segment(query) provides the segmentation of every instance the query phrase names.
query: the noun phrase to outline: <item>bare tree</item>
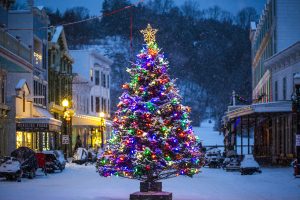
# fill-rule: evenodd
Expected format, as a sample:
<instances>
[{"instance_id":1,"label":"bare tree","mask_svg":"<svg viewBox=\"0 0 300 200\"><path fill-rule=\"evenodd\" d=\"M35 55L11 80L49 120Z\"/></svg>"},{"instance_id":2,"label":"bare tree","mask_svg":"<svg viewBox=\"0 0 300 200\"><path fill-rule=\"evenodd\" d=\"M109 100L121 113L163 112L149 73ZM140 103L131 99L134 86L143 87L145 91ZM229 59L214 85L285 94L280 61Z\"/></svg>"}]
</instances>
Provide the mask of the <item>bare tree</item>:
<instances>
[{"instance_id":1,"label":"bare tree","mask_svg":"<svg viewBox=\"0 0 300 200\"><path fill-rule=\"evenodd\" d=\"M251 7L247 7L238 12L238 13L236 17L236 23L241 26L241 27L246 29L249 28L251 20L257 22L258 18L258 15L255 9L256 8Z\"/></svg>"}]
</instances>

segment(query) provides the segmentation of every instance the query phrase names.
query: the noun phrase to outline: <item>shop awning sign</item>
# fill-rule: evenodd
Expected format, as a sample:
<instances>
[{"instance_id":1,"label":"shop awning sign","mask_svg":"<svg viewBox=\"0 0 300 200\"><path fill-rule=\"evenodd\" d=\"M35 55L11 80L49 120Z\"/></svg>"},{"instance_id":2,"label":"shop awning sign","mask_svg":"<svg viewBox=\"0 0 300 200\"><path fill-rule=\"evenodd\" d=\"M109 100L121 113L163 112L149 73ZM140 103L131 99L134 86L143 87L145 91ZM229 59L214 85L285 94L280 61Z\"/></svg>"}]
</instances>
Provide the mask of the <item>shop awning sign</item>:
<instances>
[{"instance_id":1,"label":"shop awning sign","mask_svg":"<svg viewBox=\"0 0 300 200\"><path fill-rule=\"evenodd\" d=\"M60 131L60 127L59 126L47 123L16 123L16 127L17 131L27 131L38 132L45 131L54 132L58 132Z\"/></svg>"},{"instance_id":2,"label":"shop awning sign","mask_svg":"<svg viewBox=\"0 0 300 200\"><path fill-rule=\"evenodd\" d=\"M62 135L62 144L69 144L69 135Z\"/></svg>"}]
</instances>

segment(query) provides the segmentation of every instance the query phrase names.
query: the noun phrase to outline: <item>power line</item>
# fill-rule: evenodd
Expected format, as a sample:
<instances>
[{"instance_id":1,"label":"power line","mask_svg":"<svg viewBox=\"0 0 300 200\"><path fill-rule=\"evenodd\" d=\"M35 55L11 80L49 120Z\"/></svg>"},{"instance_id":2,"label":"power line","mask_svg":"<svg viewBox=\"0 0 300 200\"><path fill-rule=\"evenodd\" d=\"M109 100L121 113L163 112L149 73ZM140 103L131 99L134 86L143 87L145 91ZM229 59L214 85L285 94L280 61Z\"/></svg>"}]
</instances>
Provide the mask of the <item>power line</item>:
<instances>
[{"instance_id":1,"label":"power line","mask_svg":"<svg viewBox=\"0 0 300 200\"><path fill-rule=\"evenodd\" d=\"M131 8L138 5L140 3L144 2L144 0L140 0L135 3L124 7L119 9L114 10L108 13L105 13L98 16L94 16L86 19L70 22L68 22L53 26L53 25L51 26L35 28L36 29L38 30L43 29L47 29L54 28L60 26L68 26L85 22L90 21L96 19L100 19L104 16L110 16L117 13ZM11 30L15 31L16 30L34 30L34 28L10 28L5 30Z\"/></svg>"}]
</instances>

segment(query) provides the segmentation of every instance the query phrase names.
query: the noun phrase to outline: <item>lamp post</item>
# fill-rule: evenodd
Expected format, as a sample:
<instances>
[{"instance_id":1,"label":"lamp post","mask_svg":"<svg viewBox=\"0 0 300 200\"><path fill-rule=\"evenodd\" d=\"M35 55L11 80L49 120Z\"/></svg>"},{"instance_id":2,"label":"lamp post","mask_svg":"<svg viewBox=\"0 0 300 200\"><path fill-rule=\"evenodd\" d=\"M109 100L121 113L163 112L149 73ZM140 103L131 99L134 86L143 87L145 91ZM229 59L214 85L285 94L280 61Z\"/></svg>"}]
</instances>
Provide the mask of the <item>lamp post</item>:
<instances>
[{"instance_id":1,"label":"lamp post","mask_svg":"<svg viewBox=\"0 0 300 200\"><path fill-rule=\"evenodd\" d=\"M67 99L63 99L62 103L63 109L64 107L63 113L63 117L64 129L64 133L65 137L67 136L69 137L67 130L67 124L68 116L67 109L69 106L69 101ZM65 141L63 141L65 151L66 157L69 157L69 154L67 146L69 144Z\"/></svg>"},{"instance_id":2,"label":"lamp post","mask_svg":"<svg viewBox=\"0 0 300 200\"><path fill-rule=\"evenodd\" d=\"M103 150L104 146L104 135L105 121L105 114L102 112L99 113L100 123L99 129L101 136L101 147Z\"/></svg>"}]
</instances>

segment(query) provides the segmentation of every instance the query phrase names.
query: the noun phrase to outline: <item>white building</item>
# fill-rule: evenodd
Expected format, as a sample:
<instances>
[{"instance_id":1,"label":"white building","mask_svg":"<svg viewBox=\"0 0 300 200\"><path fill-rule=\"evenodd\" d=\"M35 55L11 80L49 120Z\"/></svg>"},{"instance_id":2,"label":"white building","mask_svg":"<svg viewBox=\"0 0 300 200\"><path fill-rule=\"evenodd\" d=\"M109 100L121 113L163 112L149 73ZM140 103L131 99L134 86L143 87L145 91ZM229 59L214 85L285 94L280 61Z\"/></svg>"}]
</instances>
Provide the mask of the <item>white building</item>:
<instances>
[{"instance_id":1,"label":"white building","mask_svg":"<svg viewBox=\"0 0 300 200\"><path fill-rule=\"evenodd\" d=\"M295 95L296 89L296 84L300 71L300 0L268 0L259 21L257 25L252 21L251 25L250 37L252 48L252 95L253 101L251 105L239 106L230 106L224 118L225 126L224 130L226 139L229 147L238 144L235 142L230 142L231 138L235 139L237 134L241 134L245 129L249 134L249 130L253 128L254 132L254 146L253 153L257 160L262 163L288 165L291 161L297 157L300 159L300 151L296 147L296 136L299 132L297 125L297 116L292 107L292 95Z\"/></svg>"},{"instance_id":2,"label":"white building","mask_svg":"<svg viewBox=\"0 0 300 200\"><path fill-rule=\"evenodd\" d=\"M0 60L1 67L7 71L6 80L6 97L5 102L10 108L6 120L4 129L5 135L0 137L1 149L4 155L9 155L11 151L20 146L26 146L34 150L44 150L54 148L54 139L59 133L61 129L61 121L54 119L47 109L48 105L47 101L48 91L48 56L47 52L49 19L45 10L41 7L33 7L33 0L28 0L25 8L14 10L10 10L0 9L2 21L8 29L1 32L1 51Z\"/></svg>"},{"instance_id":3,"label":"white building","mask_svg":"<svg viewBox=\"0 0 300 200\"><path fill-rule=\"evenodd\" d=\"M268 102L273 101L272 96L271 74L269 69L265 65L265 60L282 51L300 40L300 0L268 0L257 25L253 21L251 24L251 31L250 36L252 47L252 73L253 99L259 99L258 102ZM264 94L262 98L258 97Z\"/></svg>"},{"instance_id":4,"label":"white building","mask_svg":"<svg viewBox=\"0 0 300 200\"><path fill-rule=\"evenodd\" d=\"M99 116L102 111L105 115L105 119L109 119L111 114L110 111L110 66L113 62L94 50L70 50L70 53L74 59L73 69L73 73L77 74L73 81L72 93L73 97L73 106L76 113L73 119L73 144L75 144L76 137L79 135L84 145L96 147L105 144L106 139L110 137L110 124L108 120L106 120L106 134L101 135L100 126L100 120Z\"/></svg>"}]
</instances>

